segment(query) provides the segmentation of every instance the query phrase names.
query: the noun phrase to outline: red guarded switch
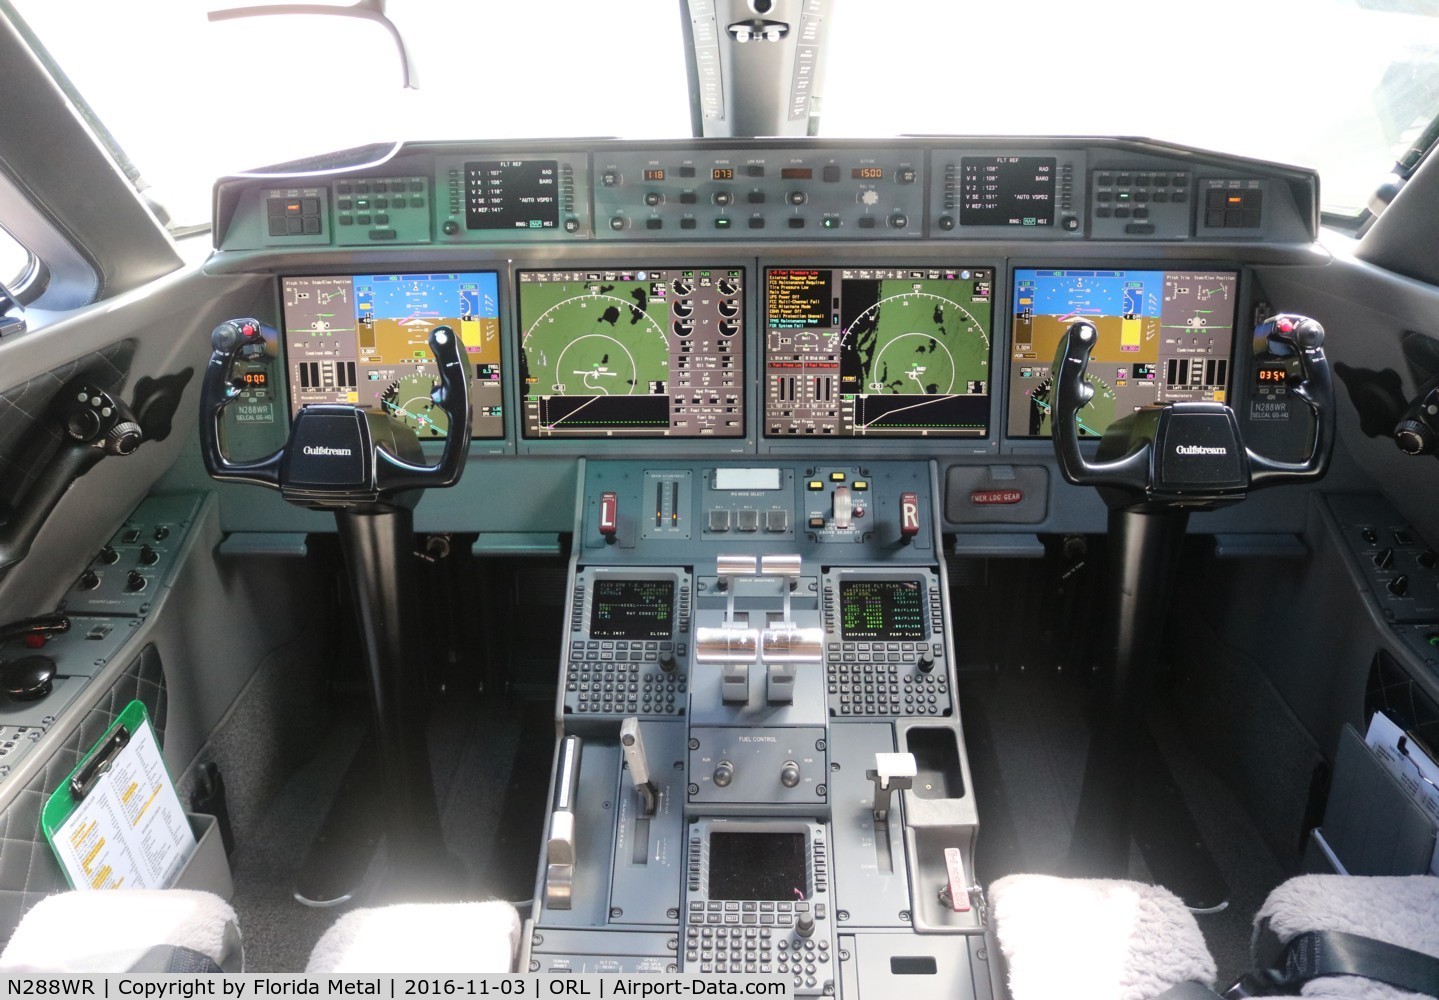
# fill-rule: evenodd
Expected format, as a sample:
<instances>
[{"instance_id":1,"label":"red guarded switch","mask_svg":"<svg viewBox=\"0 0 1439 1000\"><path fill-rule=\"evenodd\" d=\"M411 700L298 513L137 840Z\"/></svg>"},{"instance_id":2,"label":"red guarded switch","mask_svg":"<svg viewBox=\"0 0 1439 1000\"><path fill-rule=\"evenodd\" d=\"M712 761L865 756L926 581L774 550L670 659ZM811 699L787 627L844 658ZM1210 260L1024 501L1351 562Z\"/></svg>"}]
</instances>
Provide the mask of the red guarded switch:
<instances>
[{"instance_id":1,"label":"red guarded switch","mask_svg":"<svg viewBox=\"0 0 1439 1000\"><path fill-rule=\"evenodd\" d=\"M613 542L616 538L618 522L618 500L616 492L605 492L600 495L599 512L599 533L609 542Z\"/></svg>"}]
</instances>

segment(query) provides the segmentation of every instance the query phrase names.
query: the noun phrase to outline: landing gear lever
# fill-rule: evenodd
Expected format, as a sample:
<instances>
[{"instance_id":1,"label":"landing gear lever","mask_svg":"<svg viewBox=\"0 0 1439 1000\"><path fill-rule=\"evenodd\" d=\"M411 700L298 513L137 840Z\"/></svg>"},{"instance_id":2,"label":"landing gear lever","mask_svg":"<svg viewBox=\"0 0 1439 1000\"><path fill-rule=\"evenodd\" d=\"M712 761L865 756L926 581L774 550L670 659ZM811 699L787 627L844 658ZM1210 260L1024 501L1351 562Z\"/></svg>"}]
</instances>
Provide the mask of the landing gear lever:
<instances>
[{"instance_id":1,"label":"landing gear lever","mask_svg":"<svg viewBox=\"0 0 1439 1000\"><path fill-rule=\"evenodd\" d=\"M229 378L236 356L263 343L260 322L251 318L222 322L212 333L212 354L201 385L200 444L207 470L216 480L248 483L278 490L286 500L306 508L333 511L361 628L361 645L368 673L385 797L385 831L392 870L410 871L430 881L436 861L445 857L425 740L424 678L418 675L407 632L414 627L413 509L423 488L452 486L463 473L471 427L468 368L458 336L447 325L432 328L427 342L439 370L439 385L431 399L446 413L449 432L437 463L429 466L413 431L381 413L343 404L308 405L294 417L287 445L267 457L236 463L222 452L220 429L223 410L240 392Z\"/></svg>"}]
</instances>

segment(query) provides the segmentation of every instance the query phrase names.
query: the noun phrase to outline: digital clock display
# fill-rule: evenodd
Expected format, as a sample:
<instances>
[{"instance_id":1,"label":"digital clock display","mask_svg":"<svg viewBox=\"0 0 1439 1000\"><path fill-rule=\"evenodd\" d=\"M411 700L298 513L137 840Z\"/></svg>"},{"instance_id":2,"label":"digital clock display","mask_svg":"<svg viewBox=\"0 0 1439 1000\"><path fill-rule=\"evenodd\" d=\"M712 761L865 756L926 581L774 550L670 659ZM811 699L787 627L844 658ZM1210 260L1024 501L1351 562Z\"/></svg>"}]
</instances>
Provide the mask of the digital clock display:
<instances>
[{"instance_id":1,"label":"digital clock display","mask_svg":"<svg viewBox=\"0 0 1439 1000\"><path fill-rule=\"evenodd\" d=\"M852 169L851 174L852 179L861 180L875 180L882 179L884 175L883 169L879 167L858 167Z\"/></svg>"},{"instance_id":2,"label":"digital clock display","mask_svg":"<svg viewBox=\"0 0 1439 1000\"><path fill-rule=\"evenodd\" d=\"M1288 375L1286 366L1282 363L1262 363L1257 366L1256 375L1257 382L1262 385L1283 384L1287 382Z\"/></svg>"},{"instance_id":3,"label":"digital clock display","mask_svg":"<svg viewBox=\"0 0 1439 1000\"><path fill-rule=\"evenodd\" d=\"M261 371L248 371L239 377L245 386L253 388L265 388L268 384L268 373Z\"/></svg>"},{"instance_id":4,"label":"digital clock display","mask_svg":"<svg viewBox=\"0 0 1439 1000\"><path fill-rule=\"evenodd\" d=\"M733 168L723 168L717 167L712 169L712 180L719 181L727 181L732 180L734 176L734 172Z\"/></svg>"}]
</instances>

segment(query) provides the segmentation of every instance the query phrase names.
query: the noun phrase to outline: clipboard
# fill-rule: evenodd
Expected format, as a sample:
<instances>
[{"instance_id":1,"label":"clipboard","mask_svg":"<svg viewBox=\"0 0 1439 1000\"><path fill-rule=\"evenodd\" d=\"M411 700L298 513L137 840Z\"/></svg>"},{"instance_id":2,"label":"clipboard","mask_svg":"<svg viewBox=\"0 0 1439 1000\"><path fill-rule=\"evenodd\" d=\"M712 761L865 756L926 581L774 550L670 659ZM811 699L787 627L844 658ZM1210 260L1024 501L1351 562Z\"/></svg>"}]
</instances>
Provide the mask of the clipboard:
<instances>
[{"instance_id":1,"label":"clipboard","mask_svg":"<svg viewBox=\"0 0 1439 1000\"><path fill-rule=\"evenodd\" d=\"M196 840L175 791L143 703L132 700L98 742L46 801L41 813L41 827L72 889L132 888L168 888L195 849Z\"/></svg>"}]
</instances>

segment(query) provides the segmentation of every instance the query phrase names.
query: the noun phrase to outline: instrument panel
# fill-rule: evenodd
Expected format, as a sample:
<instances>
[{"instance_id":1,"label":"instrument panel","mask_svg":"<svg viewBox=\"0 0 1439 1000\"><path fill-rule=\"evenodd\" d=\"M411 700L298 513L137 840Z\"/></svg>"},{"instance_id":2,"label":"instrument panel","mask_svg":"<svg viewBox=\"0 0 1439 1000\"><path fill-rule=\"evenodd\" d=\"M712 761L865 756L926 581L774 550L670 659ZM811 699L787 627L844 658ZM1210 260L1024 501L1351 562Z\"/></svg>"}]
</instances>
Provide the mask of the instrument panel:
<instances>
[{"instance_id":1,"label":"instrument panel","mask_svg":"<svg viewBox=\"0 0 1439 1000\"><path fill-rule=\"evenodd\" d=\"M1261 294L1246 264L1297 259L1311 251L1317 228L1317 180L1307 171L1140 140L935 138L858 141L731 140L404 144L373 160L341 160L290 178L282 170L224 179L217 185L214 272L274 274L273 324L278 358L244 360L244 406L223 430L232 451L264 453L286 434L287 418L308 402L354 402L391 415L430 441L445 436L424 340L435 324L455 325L472 366L475 453L568 457L656 453L715 456L932 457L974 461L1003 454L1047 462L1049 368L1060 333L1078 315L1096 321L1102 337L1090 374L1097 395L1080 420L1091 438L1132 407L1178 399L1229 401L1247 421L1257 384L1246 336ZM1002 469L964 489L983 520L1007 516L999 504L1027 492L1008 485ZM1301 422L1271 390L1258 433L1296 437Z\"/></svg>"}]
</instances>

